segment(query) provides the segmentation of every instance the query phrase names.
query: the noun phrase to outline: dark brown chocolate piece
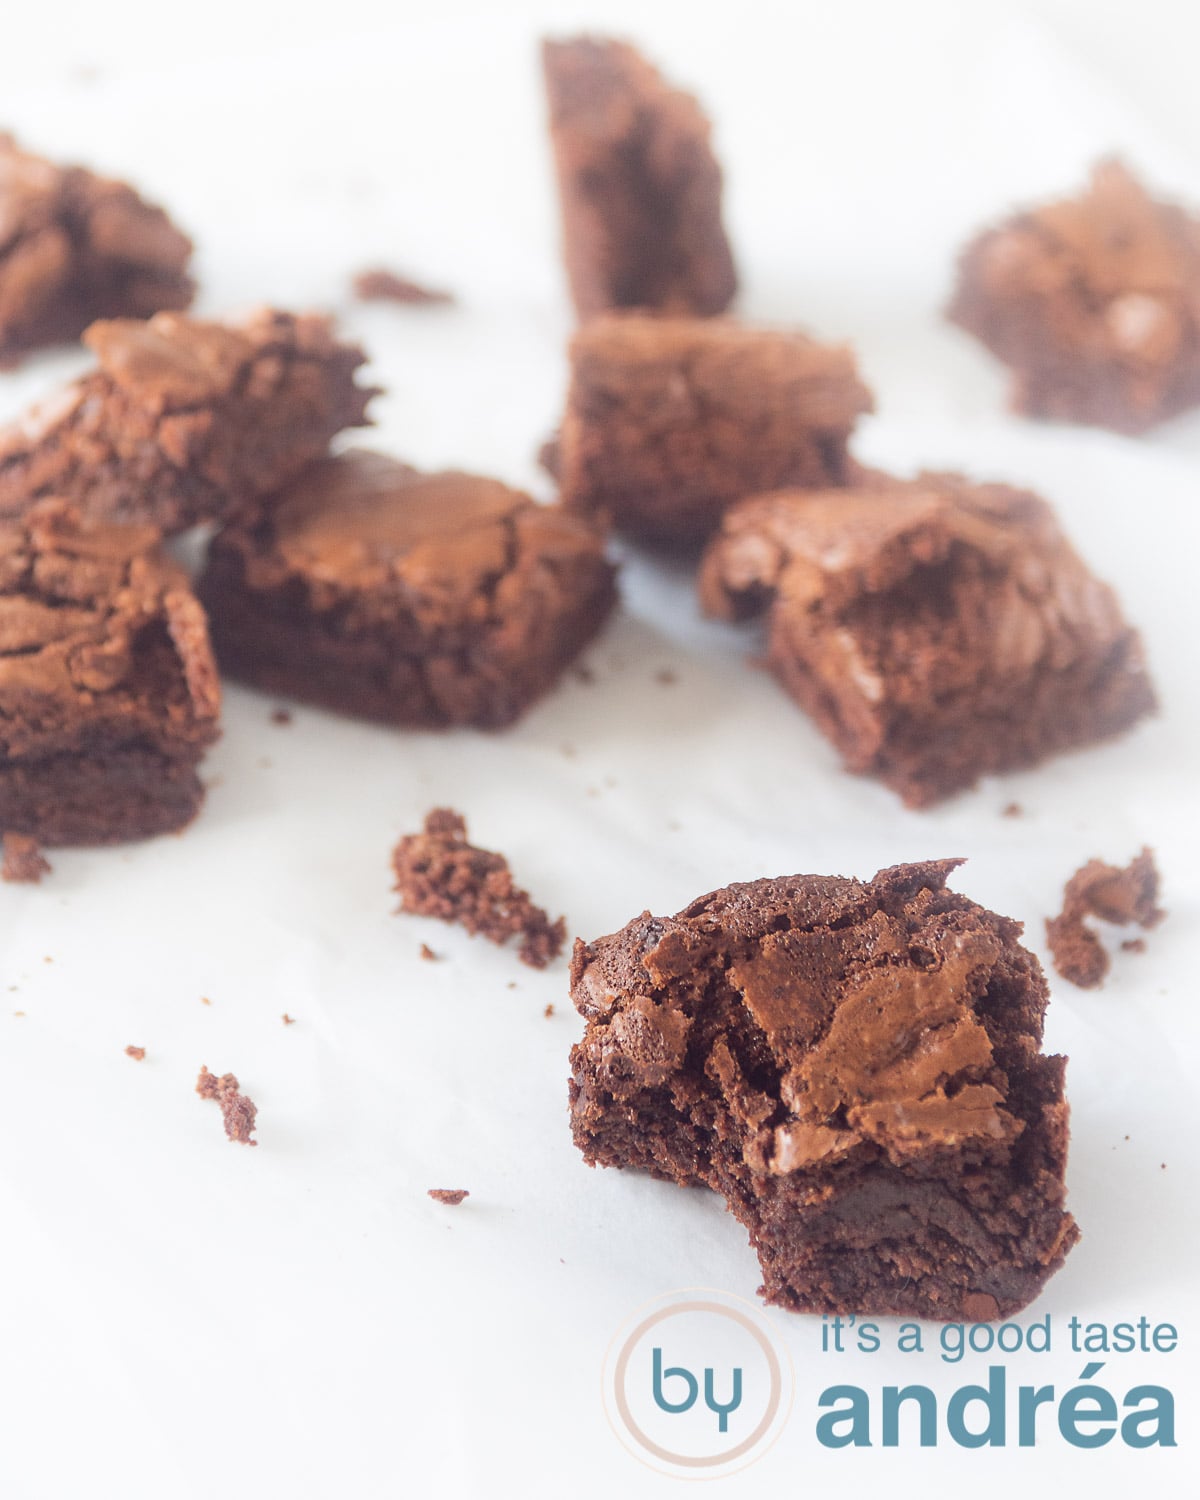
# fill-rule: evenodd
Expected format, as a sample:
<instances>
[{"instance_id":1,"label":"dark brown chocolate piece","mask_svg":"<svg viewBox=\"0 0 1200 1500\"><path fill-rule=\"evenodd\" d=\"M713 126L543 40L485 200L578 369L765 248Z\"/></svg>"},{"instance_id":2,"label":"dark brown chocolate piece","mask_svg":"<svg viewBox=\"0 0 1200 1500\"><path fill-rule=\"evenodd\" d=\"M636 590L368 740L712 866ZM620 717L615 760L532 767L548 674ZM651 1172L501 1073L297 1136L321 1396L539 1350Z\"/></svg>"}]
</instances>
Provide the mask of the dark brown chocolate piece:
<instances>
[{"instance_id":1,"label":"dark brown chocolate piece","mask_svg":"<svg viewBox=\"0 0 1200 1500\"><path fill-rule=\"evenodd\" d=\"M78 166L60 166L20 149L10 135L0 134L0 360L41 347L75 341L92 321L102 318L146 318L159 311L187 308L193 298L194 284L186 269L193 245L160 208L144 201L128 184L100 177Z\"/></svg>"},{"instance_id":2,"label":"dark brown chocolate piece","mask_svg":"<svg viewBox=\"0 0 1200 1500\"><path fill-rule=\"evenodd\" d=\"M5 832L3 836L3 859L0 876L5 882L22 883L40 883L42 876L51 873L52 867L42 855L36 839L23 833ZM0 601L0 612L4 608Z\"/></svg>"},{"instance_id":3,"label":"dark brown chocolate piece","mask_svg":"<svg viewBox=\"0 0 1200 1500\"><path fill-rule=\"evenodd\" d=\"M430 288L385 268L373 268L357 273L352 284L355 297L362 301L387 301L416 306L445 305L453 304L456 300L450 292Z\"/></svg>"},{"instance_id":4,"label":"dark brown chocolate piece","mask_svg":"<svg viewBox=\"0 0 1200 1500\"><path fill-rule=\"evenodd\" d=\"M615 600L614 575L597 528L555 506L544 506L496 481L458 473L424 474L383 455L354 450L316 464L287 489L239 518L215 537L200 586L223 671L263 688L364 717L410 726L507 726L544 693L605 621Z\"/></svg>"},{"instance_id":5,"label":"dark brown chocolate piece","mask_svg":"<svg viewBox=\"0 0 1200 1500\"><path fill-rule=\"evenodd\" d=\"M258 1142L252 1138L256 1125L257 1108L248 1096L241 1093L237 1077L231 1073L218 1076L210 1073L206 1066L201 1067L195 1090L202 1098L215 1100L221 1107L225 1132L229 1140L256 1147Z\"/></svg>"},{"instance_id":6,"label":"dark brown chocolate piece","mask_svg":"<svg viewBox=\"0 0 1200 1500\"><path fill-rule=\"evenodd\" d=\"M535 968L544 968L560 953L565 940L565 918L551 922L545 910L533 904L527 892L516 885L504 856L468 844L465 819L450 809L435 809L426 816L423 833L403 836L393 852L393 864L402 912L433 917L463 926L470 934L480 934L501 946L512 936L520 937L518 957Z\"/></svg>"},{"instance_id":7,"label":"dark brown chocolate piece","mask_svg":"<svg viewBox=\"0 0 1200 1500\"><path fill-rule=\"evenodd\" d=\"M1123 927L1133 922L1147 930L1157 925L1166 914L1158 907L1159 877L1151 849L1145 848L1123 869L1094 858L1077 871L1066 884L1061 914L1046 923L1047 938L1056 972L1082 989L1100 987L1112 962L1098 934L1088 923L1088 917ZM1142 940L1136 939L1131 943L1121 943L1123 949L1134 948Z\"/></svg>"},{"instance_id":8,"label":"dark brown chocolate piece","mask_svg":"<svg viewBox=\"0 0 1200 1500\"><path fill-rule=\"evenodd\" d=\"M1117 735L1155 707L1138 634L1124 621L1114 591L1094 577L1063 535L1048 504L1026 491L931 473L909 483L875 480L873 488L819 493L783 492L751 499L729 512L701 567L700 596L707 613L732 620L769 608L769 663L781 682L837 747L850 771L878 776L916 808L972 786L984 775L1033 765L1056 753Z\"/></svg>"},{"instance_id":9,"label":"dark brown chocolate piece","mask_svg":"<svg viewBox=\"0 0 1200 1500\"><path fill-rule=\"evenodd\" d=\"M20 523L0 523L0 827L49 845L113 843L180 829L194 817L205 795L196 770L203 753L217 739L220 690L204 617L183 569L164 555L154 528L85 523L66 506L47 501Z\"/></svg>"},{"instance_id":10,"label":"dark brown chocolate piece","mask_svg":"<svg viewBox=\"0 0 1200 1500\"><path fill-rule=\"evenodd\" d=\"M1012 407L1030 416L1094 424L1133 434L1200 403L1200 220L1172 204L1156 201L1121 162L1108 160L1095 167L1088 190L1079 198L1030 209L979 235L964 251L949 317L978 338L1013 370Z\"/></svg>"},{"instance_id":11,"label":"dark brown chocolate piece","mask_svg":"<svg viewBox=\"0 0 1200 1500\"><path fill-rule=\"evenodd\" d=\"M365 358L357 347L336 342L329 319L265 310L238 326L199 321L176 313L162 313L144 323L127 320L93 323L84 340L98 356L98 367L0 433L0 518L22 515L40 497L68 498L93 518L154 524L167 533L226 516L233 508L277 488L326 451L336 432L366 423L365 408L374 391L356 386L353 375Z\"/></svg>"},{"instance_id":12,"label":"dark brown chocolate piece","mask_svg":"<svg viewBox=\"0 0 1200 1500\"><path fill-rule=\"evenodd\" d=\"M730 320L669 319L616 313L590 322L577 332L570 346L571 378L556 458L562 498L569 507L609 518L618 529L642 540L686 548L703 541L716 529L726 508L743 497L782 487L826 488L848 482L852 472L846 448L858 416L872 409L871 396L858 378L853 357L846 347L822 345L797 332L744 326Z\"/></svg>"},{"instance_id":13,"label":"dark brown chocolate piece","mask_svg":"<svg viewBox=\"0 0 1200 1500\"><path fill-rule=\"evenodd\" d=\"M581 320L614 307L645 307L704 316L725 311L736 290L736 273L721 218L721 172L711 148L709 123L694 97L671 87L633 47L617 41L585 37L543 43L543 64L561 207L564 255L572 297Z\"/></svg>"},{"instance_id":14,"label":"dark brown chocolate piece","mask_svg":"<svg viewBox=\"0 0 1200 1500\"><path fill-rule=\"evenodd\" d=\"M459 1206L470 1194L468 1189L429 1189L428 1196L441 1204L449 1206Z\"/></svg>"},{"instance_id":15,"label":"dark brown chocolate piece","mask_svg":"<svg viewBox=\"0 0 1200 1500\"><path fill-rule=\"evenodd\" d=\"M590 1164L638 1168L679 1184L708 1186L723 1195L760 1256L766 1300L793 1310L975 1321L1011 1316L1033 1299L1079 1237L1063 1204L1069 1120L1063 1093L1064 1059L1040 1053L1047 988L1036 959L1019 944L1021 926L945 889L957 860L884 869L871 882L802 875L735 885L700 898L672 919L643 914L615 935L575 945L571 993L587 1029L571 1054L570 1102L574 1140Z\"/></svg>"}]
</instances>

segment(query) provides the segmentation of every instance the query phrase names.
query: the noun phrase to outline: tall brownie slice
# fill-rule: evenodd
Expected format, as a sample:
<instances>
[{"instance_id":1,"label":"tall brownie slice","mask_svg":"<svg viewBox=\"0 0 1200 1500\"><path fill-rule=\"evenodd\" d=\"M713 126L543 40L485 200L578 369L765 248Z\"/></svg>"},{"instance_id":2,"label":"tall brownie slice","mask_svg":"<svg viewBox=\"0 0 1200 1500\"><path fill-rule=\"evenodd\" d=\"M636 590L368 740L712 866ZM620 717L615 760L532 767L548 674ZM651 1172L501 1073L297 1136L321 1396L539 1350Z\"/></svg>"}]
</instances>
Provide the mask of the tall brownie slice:
<instances>
[{"instance_id":1,"label":"tall brownie slice","mask_svg":"<svg viewBox=\"0 0 1200 1500\"><path fill-rule=\"evenodd\" d=\"M154 528L84 522L61 503L39 505L23 522L0 522L0 830L28 835L45 844L102 844L136 839L180 828L192 819L204 796L196 768L204 751L217 738L220 692L204 617L182 569L163 555Z\"/></svg>"},{"instance_id":2,"label":"tall brownie slice","mask_svg":"<svg viewBox=\"0 0 1200 1500\"><path fill-rule=\"evenodd\" d=\"M639 1168L680 1184L708 1186L723 1195L760 1256L766 1300L795 1310L977 1321L1010 1316L1034 1298L1079 1237L1063 1203L1069 1117L1063 1095L1065 1059L1039 1052L1047 988L1036 958L1018 943L1021 926L945 889L956 860L884 869L870 882L812 875L760 880L702 896L672 919L643 914L618 933L575 948L571 992L587 1028L571 1055L570 1101L574 1139L590 1164Z\"/></svg>"},{"instance_id":3,"label":"tall brownie slice","mask_svg":"<svg viewBox=\"0 0 1200 1500\"><path fill-rule=\"evenodd\" d=\"M1078 198L1030 209L979 235L963 252L949 317L977 337L1013 370L1012 406L1032 416L1096 424L1133 434L1200 403L1200 220L1174 204L1156 201L1121 163L1108 160L1095 167L1088 190Z\"/></svg>"},{"instance_id":4,"label":"tall brownie slice","mask_svg":"<svg viewBox=\"0 0 1200 1500\"><path fill-rule=\"evenodd\" d=\"M911 483L874 479L874 488L819 493L783 492L750 499L730 512L702 564L699 588L707 613L737 619L769 607L769 662L779 680L837 747L850 770L879 777L917 807L974 785L982 775L1030 766L1055 753L1118 734L1156 706L1137 632L1126 624L1113 591L1094 577L1063 535L1049 506L1031 493L945 474L928 474Z\"/></svg>"},{"instance_id":5,"label":"tall brownie slice","mask_svg":"<svg viewBox=\"0 0 1200 1500\"><path fill-rule=\"evenodd\" d=\"M365 408L374 391L356 386L354 376L365 357L359 348L336 341L328 318L265 310L236 327L164 312L145 322L121 320L93 324L84 339L98 357L98 367L0 434L0 517L19 515L40 497L66 498L95 518L151 523L168 533L224 516L237 504L278 487L327 450L331 437L344 428L366 424Z\"/></svg>"},{"instance_id":6,"label":"tall brownie slice","mask_svg":"<svg viewBox=\"0 0 1200 1500\"><path fill-rule=\"evenodd\" d=\"M188 307L195 285L186 271L193 245L160 208L146 202L126 183L102 178L80 167L58 165L20 149L11 136L0 134L0 357L76 339L95 319L117 317L145 318L158 311Z\"/></svg>"},{"instance_id":7,"label":"tall brownie slice","mask_svg":"<svg viewBox=\"0 0 1200 1500\"><path fill-rule=\"evenodd\" d=\"M748 495L783 486L824 487L846 483L851 469L845 446L859 416L872 409L871 396L858 377L853 356L846 347L822 345L796 332L744 326L732 320L669 319L616 313L593 321L577 331L570 347L571 379L556 455L563 500L573 508L610 517L619 529L644 540L690 547L711 534L728 505Z\"/></svg>"},{"instance_id":8,"label":"tall brownie slice","mask_svg":"<svg viewBox=\"0 0 1200 1500\"><path fill-rule=\"evenodd\" d=\"M670 86L632 46L611 40L584 37L543 43L543 63L560 197L565 261L573 300L581 319L614 307L643 307L705 315L723 312L736 292L735 268L721 218L721 171L711 149L709 123L695 98Z\"/></svg>"},{"instance_id":9,"label":"tall brownie slice","mask_svg":"<svg viewBox=\"0 0 1200 1500\"><path fill-rule=\"evenodd\" d=\"M547 689L607 617L615 598L612 566L605 560L603 539L588 523L491 480L460 473L423 474L382 454L354 450L314 465L295 483L226 527L214 540L200 585L220 663L229 674L268 689L358 715L409 726L505 726Z\"/></svg>"}]
</instances>

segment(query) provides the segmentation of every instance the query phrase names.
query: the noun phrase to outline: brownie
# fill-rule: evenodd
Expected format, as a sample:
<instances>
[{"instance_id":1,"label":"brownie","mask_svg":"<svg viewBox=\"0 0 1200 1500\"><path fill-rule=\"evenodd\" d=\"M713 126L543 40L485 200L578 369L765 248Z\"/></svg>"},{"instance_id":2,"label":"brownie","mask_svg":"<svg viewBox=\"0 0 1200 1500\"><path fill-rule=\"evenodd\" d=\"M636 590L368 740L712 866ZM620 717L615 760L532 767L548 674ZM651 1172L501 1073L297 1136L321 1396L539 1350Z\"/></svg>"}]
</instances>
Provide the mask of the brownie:
<instances>
[{"instance_id":1,"label":"brownie","mask_svg":"<svg viewBox=\"0 0 1200 1500\"><path fill-rule=\"evenodd\" d=\"M1087 423L1133 434L1200 403L1200 220L1174 204L1156 201L1122 163L1108 159L1094 168L1088 189L1078 198L1032 208L981 234L963 251L949 317L975 336L1013 370L1011 404L1015 410L1036 417Z\"/></svg>"},{"instance_id":2,"label":"brownie","mask_svg":"<svg viewBox=\"0 0 1200 1500\"><path fill-rule=\"evenodd\" d=\"M217 738L220 692L204 616L182 569L162 553L155 529L84 521L61 502L45 502L21 522L0 522L0 829L29 836L46 845L115 843L179 829L192 820L204 796L197 768L203 752Z\"/></svg>"},{"instance_id":3,"label":"brownie","mask_svg":"<svg viewBox=\"0 0 1200 1500\"><path fill-rule=\"evenodd\" d=\"M716 528L726 507L745 496L785 486L824 487L845 483L852 472L846 443L859 415L872 409L871 396L858 377L852 353L845 347L823 345L797 332L746 326L732 320L667 319L635 314L610 314L578 329L570 346L570 385L554 460L564 501L572 508L610 518L617 528L641 540L684 547L700 543Z\"/></svg>"},{"instance_id":4,"label":"brownie","mask_svg":"<svg viewBox=\"0 0 1200 1500\"><path fill-rule=\"evenodd\" d=\"M160 208L144 201L128 184L100 177L78 166L60 166L20 149L10 135L0 134L0 359L38 348L76 340L88 325L99 318L145 318L158 311L187 308L193 297L195 285L186 271L193 245Z\"/></svg>"},{"instance_id":5,"label":"brownie","mask_svg":"<svg viewBox=\"0 0 1200 1500\"><path fill-rule=\"evenodd\" d=\"M518 957L533 968L544 968L561 952L566 936L565 919L552 920L515 882L503 855L469 844L465 819L452 809L439 808L428 813L421 833L403 836L394 849L392 860L402 912L432 917L463 926L472 935L479 934L502 946L512 937L520 937Z\"/></svg>"},{"instance_id":6,"label":"brownie","mask_svg":"<svg viewBox=\"0 0 1200 1500\"><path fill-rule=\"evenodd\" d=\"M1065 1059L1039 1051L1047 988L1036 958L1018 943L1022 926L946 889L946 876L961 861L947 860L884 869L869 882L811 875L740 883L698 899L673 918L638 917L618 933L575 947L571 993L587 1029L571 1053L570 1107L574 1139L590 1164L642 1169L674 1183L714 1188L747 1231L760 1260L767 1301L797 1311L978 1321L1011 1316L1033 1299L1079 1237L1063 1205L1069 1117L1063 1094Z\"/></svg>"},{"instance_id":7,"label":"brownie","mask_svg":"<svg viewBox=\"0 0 1200 1500\"><path fill-rule=\"evenodd\" d=\"M1050 755L1118 734L1156 707L1138 635L1125 621L1113 591L1093 576L1062 533L1048 504L1030 493L997 484L975 484L952 474L925 474L910 483L873 478L866 488L818 493L782 492L754 498L731 510L702 563L699 588L706 613L735 619L768 609L768 663L787 691L815 720L853 772L876 775L917 808L973 786L982 775L1034 765Z\"/></svg>"},{"instance_id":8,"label":"brownie","mask_svg":"<svg viewBox=\"0 0 1200 1500\"><path fill-rule=\"evenodd\" d=\"M99 519L152 523L167 533L225 516L233 507L278 487L327 450L331 438L345 427L365 425L365 408L373 392L355 385L354 374L365 359L360 349L336 341L328 318L263 310L237 326L199 320L164 312L145 322L118 320L93 324L84 339L98 357L98 366L0 434L0 517L20 515L40 497L66 498Z\"/></svg>"},{"instance_id":9,"label":"brownie","mask_svg":"<svg viewBox=\"0 0 1200 1500\"><path fill-rule=\"evenodd\" d=\"M721 217L722 177L710 144L710 124L694 97L671 87L631 45L602 38L582 37L544 42L542 54L560 202L565 263L572 298L581 320L612 308L643 307L706 316L726 310L736 291L736 273Z\"/></svg>"},{"instance_id":10,"label":"brownie","mask_svg":"<svg viewBox=\"0 0 1200 1500\"><path fill-rule=\"evenodd\" d=\"M200 586L223 671L265 689L364 717L409 726L507 726L543 693L606 619L615 598L614 570L604 557L604 539L586 522L492 480L454 472L425 474L382 454L353 450L315 464L290 486L237 518L215 536Z\"/></svg>"},{"instance_id":11,"label":"brownie","mask_svg":"<svg viewBox=\"0 0 1200 1500\"><path fill-rule=\"evenodd\" d=\"M1059 915L1046 921L1046 932L1054 967L1060 975L1081 988L1098 988L1110 969L1110 958L1100 938L1087 921L1090 916L1121 927L1135 923L1147 930L1157 925L1166 913L1158 907L1159 877L1152 850L1146 847L1123 869L1092 858L1070 878L1064 890L1063 906ZM1140 951L1137 938L1131 943L1121 943L1123 950Z\"/></svg>"}]
</instances>

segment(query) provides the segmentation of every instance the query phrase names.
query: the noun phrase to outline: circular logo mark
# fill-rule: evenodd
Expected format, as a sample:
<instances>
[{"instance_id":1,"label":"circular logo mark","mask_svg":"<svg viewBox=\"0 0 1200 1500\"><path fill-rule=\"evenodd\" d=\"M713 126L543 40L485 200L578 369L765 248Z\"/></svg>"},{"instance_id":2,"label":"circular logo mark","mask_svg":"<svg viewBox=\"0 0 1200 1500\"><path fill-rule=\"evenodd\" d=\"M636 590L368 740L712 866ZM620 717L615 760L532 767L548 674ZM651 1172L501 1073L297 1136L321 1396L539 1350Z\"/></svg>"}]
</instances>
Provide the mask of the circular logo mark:
<instances>
[{"instance_id":1,"label":"circular logo mark","mask_svg":"<svg viewBox=\"0 0 1200 1500\"><path fill-rule=\"evenodd\" d=\"M629 1452L655 1469L681 1477L708 1479L736 1471L759 1458L780 1434L791 1406L792 1372L786 1353L774 1342L753 1306L720 1291L694 1289L667 1294L633 1316L612 1342L604 1367L604 1399L609 1422Z\"/></svg>"}]
</instances>

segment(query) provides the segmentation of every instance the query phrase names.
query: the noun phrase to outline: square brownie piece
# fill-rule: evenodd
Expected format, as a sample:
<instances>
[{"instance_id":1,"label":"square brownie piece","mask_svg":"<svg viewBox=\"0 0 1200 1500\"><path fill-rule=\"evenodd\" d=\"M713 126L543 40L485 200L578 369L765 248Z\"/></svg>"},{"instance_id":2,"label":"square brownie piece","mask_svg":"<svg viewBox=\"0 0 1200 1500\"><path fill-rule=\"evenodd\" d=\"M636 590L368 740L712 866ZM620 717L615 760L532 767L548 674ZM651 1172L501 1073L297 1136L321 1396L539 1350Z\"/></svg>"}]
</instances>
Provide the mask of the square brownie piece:
<instances>
[{"instance_id":1,"label":"square brownie piece","mask_svg":"<svg viewBox=\"0 0 1200 1500\"><path fill-rule=\"evenodd\" d=\"M601 38L582 37L543 43L543 66L549 105L549 123L558 179L565 260L571 294L581 320L611 308L646 307L704 316L724 311L736 291L736 274L721 217L722 174L711 148L709 123L694 97L671 87L631 45Z\"/></svg>"},{"instance_id":2,"label":"square brownie piece","mask_svg":"<svg viewBox=\"0 0 1200 1500\"><path fill-rule=\"evenodd\" d=\"M359 716L409 726L506 726L547 689L606 619L615 599L614 570L605 557L603 537L584 521L489 479L453 472L426 475L381 454L353 450L315 464L292 485L226 527L214 538L200 586L223 671L265 689Z\"/></svg>"},{"instance_id":3,"label":"square brownie piece","mask_svg":"<svg viewBox=\"0 0 1200 1500\"><path fill-rule=\"evenodd\" d=\"M1095 578L1064 536L1049 506L1035 495L999 484L975 484L953 474L928 474L908 483L875 478L871 488L812 494L796 491L756 497L731 510L702 563L699 585L702 604L708 614L732 620L769 608L769 664L783 685L837 747L850 771L878 776L915 808L973 786L982 775L1030 766L1056 753L1118 734L1156 707L1138 633L1125 622L1113 590Z\"/></svg>"},{"instance_id":4,"label":"square brownie piece","mask_svg":"<svg viewBox=\"0 0 1200 1500\"><path fill-rule=\"evenodd\" d=\"M110 844L180 829L194 817L204 797L197 770L203 751L217 739L220 691L204 616L182 569L163 554L154 528L86 522L61 503L40 505L21 522L0 522L0 830L29 836L46 845Z\"/></svg>"},{"instance_id":5,"label":"square brownie piece","mask_svg":"<svg viewBox=\"0 0 1200 1500\"><path fill-rule=\"evenodd\" d=\"M748 495L786 486L823 488L847 482L851 469L846 444L859 415L873 408L848 348L821 344L797 332L745 326L731 320L672 319L613 313L582 326L570 342L570 387L555 456L563 499L571 508L609 518L618 529L646 542L693 547L716 529L725 508Z\"/></svg>"},{"instance_id":6,"label":"square brownie piece","mask_svg":"<svg viewBox=\"0 0 1200 1500\"><path fill-rule=\"evenodd\" d=\"M158 311L187 308L193 298L194 283L186 270L193 248L190 239L173 225L163 210L143 200L128 184L100 177L78 166L60 166L21 149L10 135L0 134L0 360L34 349L76 340L88 325L99 318L145 318Z\"/></svg>"},{"instance_id":7,"label":"square brownie piece","mask_svg":"<svg viewBox=\"0 0 1200 1500\"><path fill-rule=\"evenodd\" d=\"M961 861L949 860L884 869L869 882L811 875L740 883L698 899L673 918L638 917L616 934L575 946L571 994L587 1030L571 1053L570 1107L574 1139L589 1164L642 1169L672 1182L714 1188L746 1229L760 1260L766 1300L795 1311L976 1321L1011 1316L1032 1300L1079 1237L1064 1203L1069 1116L1063 1093L1065 1059L1040 1053L1047 986L1037 961L1018 941L1022 926L946 889L946 876Z\"/></svg>"},{"instance_id":8,"label":"square brownie piece","mask_svg":"<svg viewBox=\"0 0 1200 1500\"><path fill-rule=\"evenodd\" d=\"M1200 403L1200 220L1173 204L1156 201L1123 164L1109 159L1095 167L1089 187L1079 198L1032 208L979 235L963 252L949 317L978 338L1013 370L1012 407L1030 416L1099 425L1132 435Z\"/></svg>"},{"instance_id":9,"label":"square brownie piece","mask_svg":"<svg viewBox=\"0 0 1200 1500\"><path fill-rule=\"evenodd\" d=\"M41 497L65 498L96 519L151 523L168 534L227 515L235 506L279 486L326 451L333 436L346 427L365 425L365 407L375 391L357 386L353 376L366 357L358 347L337 342L328 318L263 310L237 327L164 312L145 322L122 320L95 323L84 338L98 358L98 367L0 433L0 517L20 515Z\"/></svg>"}]
</instances>

